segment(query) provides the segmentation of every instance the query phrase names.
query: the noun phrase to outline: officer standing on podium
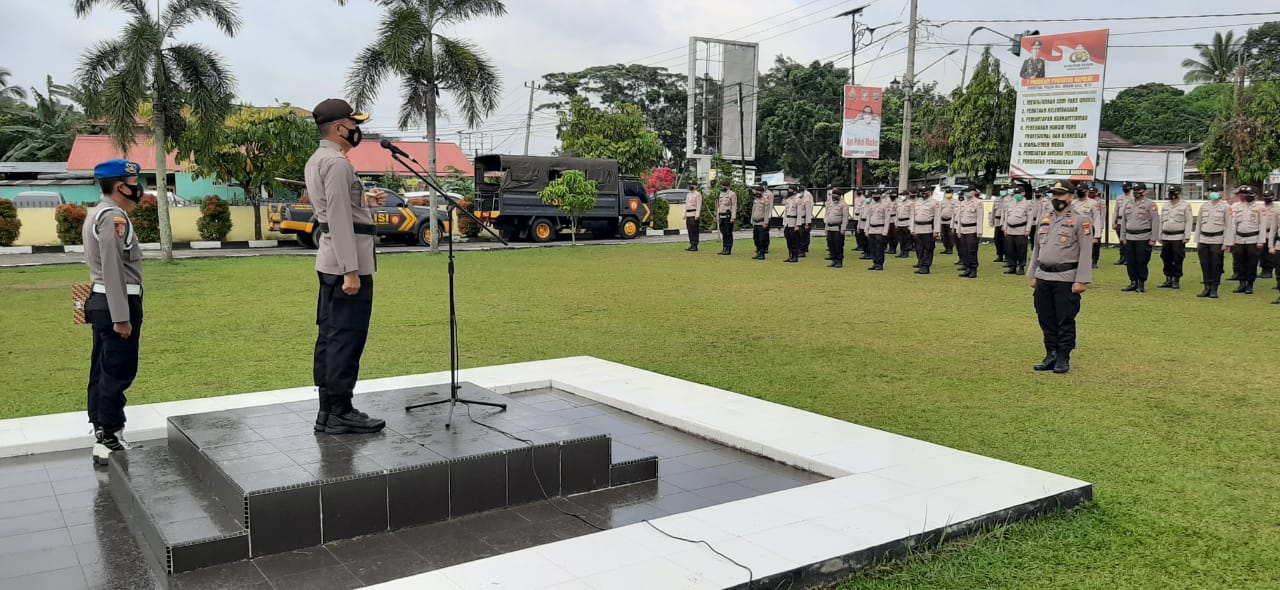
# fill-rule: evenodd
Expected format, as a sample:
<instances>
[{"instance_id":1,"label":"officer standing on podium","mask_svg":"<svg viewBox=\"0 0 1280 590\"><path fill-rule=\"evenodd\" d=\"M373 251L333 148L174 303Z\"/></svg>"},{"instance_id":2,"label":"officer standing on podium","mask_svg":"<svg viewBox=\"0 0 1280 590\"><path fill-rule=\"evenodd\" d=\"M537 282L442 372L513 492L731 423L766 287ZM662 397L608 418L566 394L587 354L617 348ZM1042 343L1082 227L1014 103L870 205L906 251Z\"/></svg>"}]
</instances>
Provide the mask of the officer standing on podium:
<instances>
[{"instance_id":1,"label":"officer standing on podium","mask_svg":"<svg viewBox=\"0 0 1280 590\"><path fill-rule=\"evenodd\" d=\"M347 102L339 99L326 99L312 111L321 137L320 145L305 165L305 181L320 231L316 263L319 285L317 312L318 335L314 354L313 375L320 397L315 430L331 434L379 432L386 423L354 408L352 401L359 370L359 362L367 341L372 309L375 269L375 230L368 204L381 206L386 199L382 191L373 191L366 203L363 186L346 154L362 141L360 124L370 119L367 114L356 113Z\"/></svg>"},{"instance_id":2,"label":"officer standing on podium","mask_svg":"<svg viewBox=\"0 0 1280 590\"><path fill-rule=\"evenodd\" d=\"M1052 212L1047 219L1039 220L1035 236L1036 244L1031 261L1032 273L1030 285L1034 292L1034 305L1042 332L1046 355L1041 363L1032 367L1037 371L1052 371L1061 375L1070 371L1070 355L1076 345L1076 320L1081 308L1081 296L1088 288L1092 278L1091 250L1094 228L1090 219L1078 214L1072 206L1072 189L1063 181L1053 187Z\"/></svg>"},{"instance_id":3,"label":"officer standing on podium","mask_svg":"<svg viewBox=\"0 0 1280 590\"><path fill-rule=\"evenodd\" d=\"M139 359L139 338L143 315L141 250L128 213L133 211L144 194L138 180L139 164L124 160L112 160L96 165L94 172L102 193L101 201L87 216L82 229L82 241L93 292L85 303L85 318L93 333L89 382L87 389L87 409L89 421L93 426L95 439L92 455L95 464L106 465L111 453L132 448L121 434L125 425L126 393L136 377Z\"/></svg>"}]
</instances>

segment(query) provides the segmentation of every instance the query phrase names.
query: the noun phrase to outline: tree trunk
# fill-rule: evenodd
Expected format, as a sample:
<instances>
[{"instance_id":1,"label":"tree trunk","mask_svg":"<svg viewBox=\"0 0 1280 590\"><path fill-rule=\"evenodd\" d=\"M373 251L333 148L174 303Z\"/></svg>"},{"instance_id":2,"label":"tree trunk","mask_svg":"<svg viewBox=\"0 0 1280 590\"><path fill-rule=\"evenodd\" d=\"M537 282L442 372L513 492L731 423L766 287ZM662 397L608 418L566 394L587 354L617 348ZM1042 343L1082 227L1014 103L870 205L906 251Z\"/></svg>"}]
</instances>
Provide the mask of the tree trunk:
<instances>
[{"instance_id":1,"label":"tree trunk","mask_svg":"<svg viewBox=\"0 0 1280 590\"><path fill-rule=\"evenodd\" d=\"M167 153L164 128L165 120L160 93L160 89L162 81L156 80L155 108L153 114L153 137L156 149L156 185L158 225L162 256L162 260L166 262L172 262L172 230L170 220L167 187L167 173L166 169Z\"/></svg>"},{"instance_id":2,"label":"tree trunk","mask_svg":"<svg viewBox=\"0 0 1280 590\"><path fill-rule=\"evenodd\" d=\"M571 244L576 247L577 223L577 218L571 218Z\"/></svg>"},{"instance_id":3,"label":"tree trunk","mask_svg":"<svg viewBox=\"0 0 1280 590\"><path fill-rule=\"evenodd\" d=\"M428 89L426 99L426 124L429 147L427 174L430 179L434 180L437 168L437 123L436 119L437 109L437 100L434 67L433 46L434 36L432 32L428 31L425 47L427 62L433 64L432 71L427 74L432 77L428 82ZM430 212L429 217L430 226L433 234L442 237L444 233L437 224L438 197L434 189L428 187L430 196L429 203ZM433 253L439 253L439 239L432 239L429 250ZM453 228L451 224L450 229L451 234Z\"/></svg>"},{"instance_id":4,"label":"tree trunk","mask_svg":"<svg viewBox=\"0 0 1280 590\"><path fill-rule=\"evenodd\" d=\"M261 205L261 192L259 187L248 187L246 190L246 199L253 208L255 240L263 240L260 203Z\"/></svg>"}]
</instances>

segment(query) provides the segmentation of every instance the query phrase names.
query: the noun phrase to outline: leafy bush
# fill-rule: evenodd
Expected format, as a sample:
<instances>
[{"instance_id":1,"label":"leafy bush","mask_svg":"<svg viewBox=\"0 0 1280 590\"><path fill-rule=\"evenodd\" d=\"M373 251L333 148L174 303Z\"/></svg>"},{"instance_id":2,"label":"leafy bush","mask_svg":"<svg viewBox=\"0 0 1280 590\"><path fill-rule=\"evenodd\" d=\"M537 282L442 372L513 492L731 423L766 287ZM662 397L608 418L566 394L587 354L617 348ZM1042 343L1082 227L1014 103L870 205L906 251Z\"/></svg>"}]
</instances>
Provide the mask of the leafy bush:
<instances>
[{"instance_id":1,"label":"leafy bush","mask_svg":"<svg viewBox=\"0 0 1280 590\"><path fill-rule=\"evenodd\" d=\"M459 213L458 220L458 229L465 237L474 238L480 234L481 230L480 226L468 216ZM461 208L474 213L474 201L469 197L460 201Z\"/></svg>"},{"instance_id":2,"label":"leafy bush","mask_svg":"<svg viewBox=\"0 0 1280 590\"><path fill-rule=\"evenodd\" d=\"M403 194L406 189L406 184L404 178L396 174L390 167L379 179L380 186L388 190L393 191L399 194Z\"/></svg>"},{"instance_id":3,"label":"leafy bush","mask_svg":"<svg viewBox=\"0 0 1280 590\"><path fill-rule=\"evenodd\" d=\"M197 223L199 234L203 240L212 241L223 241L232 229L232 223L230 209L223 200L216 196L210 195L205 198L201 206L201 216Z\"/></svg>"},{"instance_id":4,"label":"leafy bush","mask_svg":"<svg viewBox=\"0 0 1280 590\"><path fill-rule=\"evenodd\" d=\"M155 243L160 241L160 235L158 219L158 199L152 195L145 195L131 216L138 242Z\"/></svg>"},{"instance_id":5,"label":"leafy bush","mask_svg":"<svg viewBox=\"0 0 1280 590\"><path fill-rule=\"evenodd\" d=\"M57 207L54 214L56 225L57 236L63 245L82 245L82 228L87 216L87 210L79 204L68 203Z\"/></svg>"},{"instance_id":6,"label":"leafy bush","mask_svg":"<svg viewBox=\"0 0 1280 590\"><path fill-rule=\"evenodd\" d=\"M652 209L651 228L659 230L668 228L670 204L664 198L657 198L652 201Z\"/></svg>"},{"instance_id":7,"label":"leafy bush","mask_svg":"<svg viewBox=\"0 0 1280 590\"><path fill-rule=\"evenodd\" d=\"M11 246L17 239L19 235L22 221L17 218L17 210L12 201L5 199L0 199L0 247L6 247Z\"/></svg>"}]
</instances>

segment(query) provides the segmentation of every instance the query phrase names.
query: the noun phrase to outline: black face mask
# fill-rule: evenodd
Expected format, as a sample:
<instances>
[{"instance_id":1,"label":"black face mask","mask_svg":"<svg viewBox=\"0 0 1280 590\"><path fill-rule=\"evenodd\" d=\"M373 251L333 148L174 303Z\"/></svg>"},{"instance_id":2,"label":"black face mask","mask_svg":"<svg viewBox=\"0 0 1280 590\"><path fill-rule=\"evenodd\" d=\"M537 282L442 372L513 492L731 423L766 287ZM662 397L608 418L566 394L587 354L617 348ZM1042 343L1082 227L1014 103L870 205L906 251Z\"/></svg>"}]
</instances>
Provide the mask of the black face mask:
<instances>
[{"instance_id":1,"label":"black face mask","mask_svg":"<svg viewBox=\"0 0 1280 590\"><path fill-rule=\"evenodd\" d=\"M1059 212L1063 211L1067 208L1068 204L1067 200L1056 199L1052 199L1052 205L1055 211Z\"/></svg>"},{"instance_id":2,"label":"black face mask","mask_svg":"<svg viewBox=\"0 0 1280 590\"><path fill-rule=\"evenodd\" d=\"M879 196L874 196L872 197L874 201L879 202L881 199L881 197Z\"/></svg>"},{"instance_id":3,"label":"black face mask","mask_svg":"<svg viewBox=\"0 0 1280 590\"><path fill-rule=\"evenodd\" d=\"M1245 197L1248 202L1252 202L1256 200L1256 196L1254 195L1248 195Z\"/></svg>"},{"instance_id":4,"label":"black face mask","mask_svg":"<svg viewBox=\"0 0 1280 590\"><path fill-rule=\"evenodd\" d=\"M345 141L350 144L352 148L358 146L362 140L362 130L357 126L356 126L348 129L344 137Z\"/></svg>"},{"instance_id":5,"label":"black face mask","mask_svg":"<svg viewBox=\"0 0 1280 590\"><path fill-rule=\"evenodd\" d=\"M1262 199L1266 203L1270 203L1274 202L1274 197L1270 196L1267 196Z\"/></svg>"},{"instance_id":6,"label":"black face mask","mask_svg":"<svg viewBox=\"0 0 1280 590\"><path fill-rule=\"evenodd\" d=\"M121 186L125 188L127 193L123 196L134 203L139 203L143 194L143 190L140 185L134 184L129 184L121 183Z\"/></svg>"}]
</instances>

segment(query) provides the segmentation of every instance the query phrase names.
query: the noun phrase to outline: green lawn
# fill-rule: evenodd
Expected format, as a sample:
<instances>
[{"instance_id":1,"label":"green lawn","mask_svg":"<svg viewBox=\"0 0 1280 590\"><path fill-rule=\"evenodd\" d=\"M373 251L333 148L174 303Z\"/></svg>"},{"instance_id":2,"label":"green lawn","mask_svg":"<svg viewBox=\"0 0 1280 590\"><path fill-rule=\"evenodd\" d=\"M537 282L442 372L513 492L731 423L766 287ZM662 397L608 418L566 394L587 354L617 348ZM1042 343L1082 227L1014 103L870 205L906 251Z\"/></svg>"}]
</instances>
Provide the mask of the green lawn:
<instances>
[{"instance_id":1,"label":"green lawn","mask_svg":"<svg viewBox=\"0 0 1280 590\"><path fill-rule=\"evenodd\" d=\"M869 273L854 259L841 272L824 268L820 241L800 265L783 264L777 250L766 263L751 261L748 241L733 258L716 257L714 244L694 256L677 244L546 249L462 254L458 257L463 366L590 354L921 439L1090 481L1096 485L1096 505L1074 514L1018 525L852 581L846 588L1197 588L1280 588L1280 417L1273 363L1280 341L1270 280L1253 297L1227 294L1219 301L1196 300L1198 269L1190 258L1184 291L1158 290L1159 262L1153 259L1153 288L1145 295L1120 294L1125 278L1109 250L1080 316L1080 346L1068 377L1031 372L1043 352L1025 279L1001 275L984 248L979 281L955 279L950 256L940 257L933 276L913 276L908 261L891 259L886 273ZM139 403L309 385L315 282L310 258L274 257L146 264L148 296L141 375L130 397ZM87 276L79 266L0 271L0 359L4 377L0 419L82 408L89 334L71 325L68 285ZM447 367L446 258L401 254L380 258L374 326L361 375L367 378L441 370Z\"/></svg>"}]
</instances>

